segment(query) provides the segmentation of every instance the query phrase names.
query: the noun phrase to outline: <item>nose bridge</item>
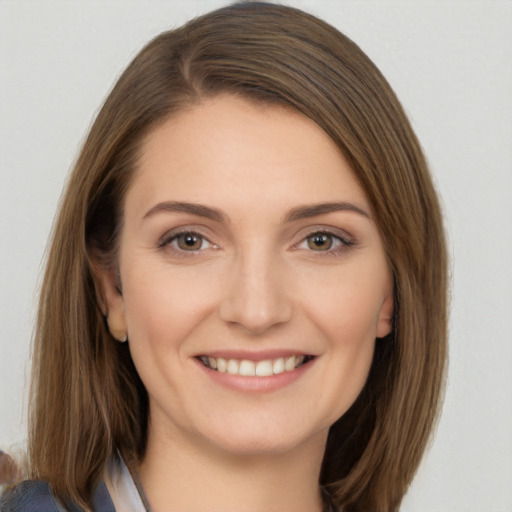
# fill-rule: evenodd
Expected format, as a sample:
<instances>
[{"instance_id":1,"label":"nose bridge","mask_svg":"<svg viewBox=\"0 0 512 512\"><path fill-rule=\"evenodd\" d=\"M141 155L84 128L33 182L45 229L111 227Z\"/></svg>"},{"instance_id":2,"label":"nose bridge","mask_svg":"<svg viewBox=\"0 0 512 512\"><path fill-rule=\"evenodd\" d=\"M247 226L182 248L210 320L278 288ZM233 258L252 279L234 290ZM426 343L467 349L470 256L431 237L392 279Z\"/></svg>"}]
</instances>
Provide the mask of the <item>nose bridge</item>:
<instances>
[{"instance_id":1,"label":"nose bridge","mask_svg":"<svg viewBox=\"0 0 512 512\"><path fill-rule=\"evenodd\" d=\"M267 247L254 241L251 245L239 251L230 270L231 278L226 296L221 307L221 316L225 321L237 324L254 333L261 333L273 326L288 321L292 313L292 308L284 281L283 266L279 256Z\"/></svg>"}]
</instances>

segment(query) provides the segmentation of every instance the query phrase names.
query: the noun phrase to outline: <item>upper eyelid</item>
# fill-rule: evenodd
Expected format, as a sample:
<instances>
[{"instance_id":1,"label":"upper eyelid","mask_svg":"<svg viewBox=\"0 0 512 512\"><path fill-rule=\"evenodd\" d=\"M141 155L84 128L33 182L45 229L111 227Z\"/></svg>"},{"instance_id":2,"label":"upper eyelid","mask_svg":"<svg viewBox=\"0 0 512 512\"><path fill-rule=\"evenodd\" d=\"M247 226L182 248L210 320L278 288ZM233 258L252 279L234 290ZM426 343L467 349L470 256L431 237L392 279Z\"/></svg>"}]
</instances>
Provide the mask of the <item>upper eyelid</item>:
<instances>
[{"instance_id":1,"label":"upper eyelid","mask_svg":"<svg viewBox=\"0 0 512 512\"><path fill-rule=\"evenodd\" d=\"M299 242L302 241L315 234L325 233L346 241L355 242L355 237L344 229L340 228L325 226L314 226L307 229L301 233Z\"/></svg>"}]
</instances>

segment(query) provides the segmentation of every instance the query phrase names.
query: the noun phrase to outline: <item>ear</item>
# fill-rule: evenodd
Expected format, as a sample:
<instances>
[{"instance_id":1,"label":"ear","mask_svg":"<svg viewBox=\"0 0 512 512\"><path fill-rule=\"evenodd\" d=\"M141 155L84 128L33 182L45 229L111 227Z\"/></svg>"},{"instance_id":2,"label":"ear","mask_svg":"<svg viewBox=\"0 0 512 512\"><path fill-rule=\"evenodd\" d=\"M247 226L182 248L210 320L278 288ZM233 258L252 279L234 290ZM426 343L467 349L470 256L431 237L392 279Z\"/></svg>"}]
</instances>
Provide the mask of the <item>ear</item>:
<instances>
[{"instance_id":1,"label":"ear","mask_svg":"<svg viewBox=\"0 0 512 512\"><path fill-rule=\"evenodd\" d=\"M385 297L381 306L377 323L376 336L378 338L383 338L392 332L393 324L394 304L393 295L393 291L391 288L388 293Z\"/></svg>"},{"instance_id":2,"label":"ear","mask_svg":"<svg viewBox=\"0 0 512 512\"><path fill-rule=\"evenodd\" d=\"M115 268L109 269L102 268L96 270L96 292L98 303L103 314L106 317L111 335L119 341L126 341L127 329L125 314L124 300L121 292L118 274Z\"/></svg>"}]
</instances>

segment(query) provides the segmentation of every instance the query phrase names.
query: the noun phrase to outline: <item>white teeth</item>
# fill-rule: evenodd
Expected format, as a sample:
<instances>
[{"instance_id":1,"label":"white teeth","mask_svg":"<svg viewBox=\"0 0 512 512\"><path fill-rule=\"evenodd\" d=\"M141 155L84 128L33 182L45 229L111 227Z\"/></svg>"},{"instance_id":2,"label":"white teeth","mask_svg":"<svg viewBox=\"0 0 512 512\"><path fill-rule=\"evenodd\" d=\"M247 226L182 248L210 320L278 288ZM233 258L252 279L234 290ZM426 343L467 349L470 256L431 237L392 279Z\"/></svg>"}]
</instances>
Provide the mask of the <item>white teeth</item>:
<instances>
[{"instance_id":1,"label":"white teeth","mask_svg":"<svg viewBox=\"0 0 512 512\"><path fill-rule=\"evenodd\" d=\"M285 371L291 371L295 368L296 364L295 356L291 356L285 360L284 365Z\"/></svg>"},{"instance_id":2,"label":"white teeth","mask_svg":"<svg viewBox=\"0 0 512 512\"><path fill-rule=\"evenodd\" d=\"M246 377L258 376L259 377L266 377L292 371L303 364L305 360L305 355L295 355L288 357L281 357L273 360L269 359L256 362L249 360L241 360L231 359L227 360L221 357L217 358L209 356L201 356L200 359L208 367L221 373L228 373L232 375L238 375Z\"/></svg>"},{"instance_id":3,"label":"white teeth","mask_svg":"<svg viewBox=\"0 0 512 512\"><path fill-rule=\"evenodd\" d=\"M239 369L239 374L243 376L253 376L257 374L257 366L256 368L254 362L247 360L243 360L240 362Z\"/></svg>"},{"instance_id":4,"label":"white teeth","mask_svg":"<svg viewBox=\"0 0 512 512\"><path fill-rule=\"evenodd\" d=\"M285 367L284 358L277 358L273 363L273 374L279 374L285 371Z\"/></svg>"},{"instance_id":5,"label":"white teeth","mask_svg":"<svg viewBox=\"0 0 512 512\"><path fill-rule=\"evenodd\" d=\"M216 361L216 367L217 371L222 372L220 373L225 373L227 369L227 363L225 359L223 358L217 358Z\"/></svg>"},{"instance_id":6,"label":"white teeth","mask_svg":"<svg viewBox=\"0 0 512 512\"><path fill-rule=\"evenodd\" d=\"M262 360L264 361L259 361L256 366L256 375L259 376L269 376L273 375L273 368L272 361L270 360Z\"/></svg>"},{"instance_id":7,"label":"white teeth","mask_svg":"<svg viewBox=\"0 0 512 512\"><path fill-rule=\"evenodd\" d=\"M235 359L230 359L227 364L227 373L232 374L238 374L239 370L239 366L238 361L234 360Z\"/></svg>"}]
</instances>

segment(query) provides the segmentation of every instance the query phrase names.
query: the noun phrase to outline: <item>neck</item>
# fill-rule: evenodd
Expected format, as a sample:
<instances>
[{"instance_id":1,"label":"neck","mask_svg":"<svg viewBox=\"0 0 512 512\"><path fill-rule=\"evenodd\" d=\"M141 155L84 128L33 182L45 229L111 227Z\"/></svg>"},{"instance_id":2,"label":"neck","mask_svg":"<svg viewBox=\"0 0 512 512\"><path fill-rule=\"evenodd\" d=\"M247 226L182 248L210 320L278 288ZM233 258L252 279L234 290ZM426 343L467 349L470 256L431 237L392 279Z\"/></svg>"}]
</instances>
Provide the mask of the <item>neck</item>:
<instances>
[{"instance_id":1,"label":"neck","mask_svg":"<svg viewBox=\"0 0 512 512\"><path fill-rule=\"evenodd\" d=\"M153 512L176 510L187 512L206 510L210 512L254 512L264 510L270 512L310 512L322 510L322 500L318 483L326 437L323 433L284 453L242 455L222 452L219 448L194 445L183 440L162 439L156 432L150 432L147 450L139 471L140 481Z\"/></svg>"}]
</instances>

